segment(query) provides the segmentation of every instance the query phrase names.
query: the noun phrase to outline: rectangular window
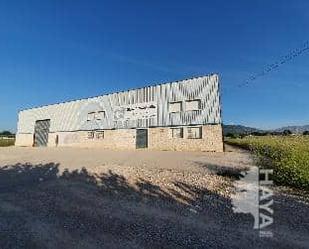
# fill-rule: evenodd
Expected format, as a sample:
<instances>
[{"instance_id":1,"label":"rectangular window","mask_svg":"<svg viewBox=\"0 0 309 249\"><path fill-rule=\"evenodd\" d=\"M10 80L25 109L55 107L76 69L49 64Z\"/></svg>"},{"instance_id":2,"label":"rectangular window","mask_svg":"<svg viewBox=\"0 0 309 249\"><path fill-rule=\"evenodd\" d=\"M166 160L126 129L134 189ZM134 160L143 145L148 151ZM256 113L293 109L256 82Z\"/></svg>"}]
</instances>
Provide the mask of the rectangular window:
<instances>
[{"instance_id":1,"label":"rectangular window","mask_svg":"<svg viewBox=\"0 0 309 249\"><path fill-rule=\"evenodd\" d=\"M188 127L187 130L187 138L190 139L201 139L202 137L202 131L201 127Z\"/></svg>"},{"instance_id":2,"label":"rectangular window","mask_svg":"<svg viewBox=\"0 0 309 249\"><path fill-rule=\"evenodd\" d=\"M98 111L95 115L95 119L98 120L103 120L105 117L105 111Z\"/></svg>"},{"instance_id":3,"label":"rectangular window","mask_svg":"<svg viewBox=\"0 0 309 249\"><path fill-rule=\"evenodd\" d=\"M103 139L104 139L104 131L97 131L96 134L96 139L100 140Z\"/></svg>"},{"instance_id":4,"label":"rectangular window","mask_svg":"<svg viewBox=\"0 0 309 249\"><path fill-rule=\"evenodd\" d=\"M183 128L172 128L172 137L175 138L183 138Z\"/></svg>"},{"instance_id":5,"label":"rectangular window","mask_svg":"<svg viewBox=\"0 0 309 249\"><path fill-rule=\"evenodd\" d=\"M200 99L196 99L194 100L190 100L186 101L186 107L185 105L186 111L191 111L200 110L201 108L201 101Z\"/></svg>"},{"instance_id":6,"label":"rectangular window","mask_svg":"<svg viewBox=\"0 0 309 249\"><path fill-rule=\"evenodd\" d=\"M87 138L90 139L94 139L94 132L93 131L89 131L87 134Z\"/></svg>"},{"instance_id":7,"label":"rectangular window","mask_svg":"<svg viewBox=\"0 0 309 249\"><path fill-rule=\"evenodd\" d=\"M182 102L170 102L169 105L169 112L172 113L181 112L182 110Z\"/></svg>"},{"instance_id":8,"label":"rectangular window","mask_svg":"<svg viewBox=\"0 0 309 249\"><path fill-rule=\"evenodd\" d=\"M95 114L95 112L92 112L88 113L87 117L87 121L91 121L94 120Z\"/></svg>"}]
</instances>

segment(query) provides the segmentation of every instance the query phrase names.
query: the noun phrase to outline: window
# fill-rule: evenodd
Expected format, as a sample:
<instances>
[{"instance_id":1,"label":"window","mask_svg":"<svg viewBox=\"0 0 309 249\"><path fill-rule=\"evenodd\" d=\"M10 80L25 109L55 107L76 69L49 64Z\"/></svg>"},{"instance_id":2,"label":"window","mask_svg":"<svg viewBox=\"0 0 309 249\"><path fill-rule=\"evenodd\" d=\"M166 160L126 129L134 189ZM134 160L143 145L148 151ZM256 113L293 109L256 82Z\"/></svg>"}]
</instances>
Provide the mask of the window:
<instances>
[{"instance_id":1,"label":"window","mask_svg":"<svg viewBox=\"0 0 309 249\"><path fill-rule=\"evenodd\" d=\"M94 120L95 114L95 112L92 112L88 113L87 117L87 121L91 121Z\"/></svg>"},{"instance_id":2,"label":"window","mask_svg":"<svg viewBox=\"0 0 309 249\"><path fill-rule=\"evenodd\" d=\"M182 110L182 102L170 102L169 105L169 111L170 113L181 112Z\"/></svg>"},{"instance_id":3,"label":"window","mask_svg":"<svg viewBox=\"0 0 309 249\"><path fill-rule=\"evenodd\" d=\"M202 131L201 127L188 127L187 130L187 138L190 139L201 139L202 137Z\"/></svg>"},{"instance_id":4,"label":"window","mask_svg":"<svg viewBox=\"0 0 309 249\"><path fill-rule=\"evenodd\" d=\"M172 128L172 137L175 138L183 138L183 128Z\"/></svg>"},{"instance_id":5,"label":"window","mask_svg":"<svg viewBox=\"0 0 309 249\"><path fill-rule=\"evenodd\" d=\"M104 131L97 131L96 134L96 139L100 139L98 140L104 139Z\"/></svg>"},{"instance_id":6,"label":"window","mask_svg":"<svg viewBox=\"0 0 309 249\"><path fill-rule=\"evenodd\" d=\"M94 137L94 132L93 131L89 131L87 134L87 138L89 139L93 139Z\"/></svg>"},{"instance_id":7,"label":"window","mask_svg":"<svg viewBox=\"0 0 309 249\"><path fill-rule=\"evenodd\" d=\"M98 111L95 115L95 119L97 120L101 120L105 118L105 111Z\"/></svg>"},{"instance_id":8,"label":"window","mask_svg":"<svg viewBox=\"0 0 309 249\"><path fill-rule=\"evenodd\" d=\"M186 101L186 111L191 111L200 110L201 108L201 101L200 99L196 99L194 100L190 100Z\"/></svg>"}]
</instances>

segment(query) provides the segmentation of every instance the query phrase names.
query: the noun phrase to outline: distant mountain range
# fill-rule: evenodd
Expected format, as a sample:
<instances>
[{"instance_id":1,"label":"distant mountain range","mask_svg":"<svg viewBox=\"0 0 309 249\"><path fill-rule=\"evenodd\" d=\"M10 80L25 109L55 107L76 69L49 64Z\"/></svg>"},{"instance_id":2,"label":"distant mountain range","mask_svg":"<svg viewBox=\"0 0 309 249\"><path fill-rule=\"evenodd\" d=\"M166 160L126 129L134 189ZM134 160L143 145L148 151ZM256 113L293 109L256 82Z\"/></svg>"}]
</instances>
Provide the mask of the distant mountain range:
<instances>
[{"instance_id":1,"label":"distant mountain range","mask_svg":"<svg viewBox=\"0 0 309 249\"><path fill-rule=\"evenodd\" d=\"M301 126L288 126L277 129L274 131L283 132L285 130L289 130L293 133L297 134L299 133L303 133L305 131L309 131L309 125L305 125Z\"/></svg>"},{"instance_id":2,"label":"distant mountain range","mask_svg":"<svg viewBox=\"0 0 309 249\"><path fill-rule=\"evenodd\" d=\"M261 130L254 128L241 125L223 125L224 136L225 135L229 134L227 133L238 134L248 134L254 132L263 132L263 130Z\"/></svg>"},{"instance_id":3,"label":"distant mountain range","mask_svg":"<svg viewBox=\"0 0 309 249\"><path fill-rule=\"evenodd\" d=\"M227 133L238 134L249 134L255 132L282 132L285 130L290 130L292 133L297 134L302 133L305 131L309 131L309 125L297 126L290 126L282 127L277 129L271 130L264 130L251 127L249 127L241 125L223 125L224 135L229 134Z\"/></svg>"}]
</instances>

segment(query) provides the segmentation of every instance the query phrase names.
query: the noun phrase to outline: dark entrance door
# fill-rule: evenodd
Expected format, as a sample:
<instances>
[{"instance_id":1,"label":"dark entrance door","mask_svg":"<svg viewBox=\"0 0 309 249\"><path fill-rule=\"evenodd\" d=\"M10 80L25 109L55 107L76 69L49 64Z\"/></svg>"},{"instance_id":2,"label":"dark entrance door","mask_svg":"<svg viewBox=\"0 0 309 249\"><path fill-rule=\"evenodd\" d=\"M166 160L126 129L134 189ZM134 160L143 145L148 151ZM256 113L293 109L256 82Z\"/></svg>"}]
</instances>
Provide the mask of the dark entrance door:
<instances>
[{"instance_id":1,"label":"dark entrance door","mask_svg":"<svg viewBox=\"0 0 309 249\"><path fill-rule=\"evenodd\" d=\"M40 120L36 121L35 125L34 138L34 146L36 147L47 146L48 141L48 137L50 125L50 121L49 119L47 120Z\"/></svg>"},{"instance_id":2,"label":"dark entrance door","mask_svg":"<svg viewBox=\"0 0 309 249\"><path fill-rule=\"evenodd\" d=\"M136 146L137 150L139 148L147 148L148 146L148 130L146 129L137 129L136 132Z\"/></svg>"}]
</instances>

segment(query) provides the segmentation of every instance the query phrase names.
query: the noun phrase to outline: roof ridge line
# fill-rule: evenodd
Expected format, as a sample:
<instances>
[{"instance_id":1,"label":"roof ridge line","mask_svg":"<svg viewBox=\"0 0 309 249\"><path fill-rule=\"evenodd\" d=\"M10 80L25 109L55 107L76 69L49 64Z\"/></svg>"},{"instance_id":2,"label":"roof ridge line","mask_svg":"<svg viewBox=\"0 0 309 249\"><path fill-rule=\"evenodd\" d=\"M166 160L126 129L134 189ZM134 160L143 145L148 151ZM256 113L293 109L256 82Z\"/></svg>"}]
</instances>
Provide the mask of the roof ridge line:
<instances>
[{"instance_id":1,"label":"roof ridge line","mask_svg":"<svg viewBox=\"0 0 309 249\"><path fill-rule=\"evenodd\" d=\"M184 78L186 79L172 81L161 83L151 85L147 85L142 87L134 88L108 93L98 95L84 98L76 99L49 104L37 106L35 107L27 108L19 110L19 112L46 107L56 105L65 104L67 103L80 101L90 99L101 97L107 95L116 94L131 91L137 90L149 87L152 87L159 86L167 84L178 83L182 81L184 81L201 78L206 77L214 76L215 75L219 75L216 73L212 73L205 75L195 76L188 78Z\"/></svg>"}]
</instances>

